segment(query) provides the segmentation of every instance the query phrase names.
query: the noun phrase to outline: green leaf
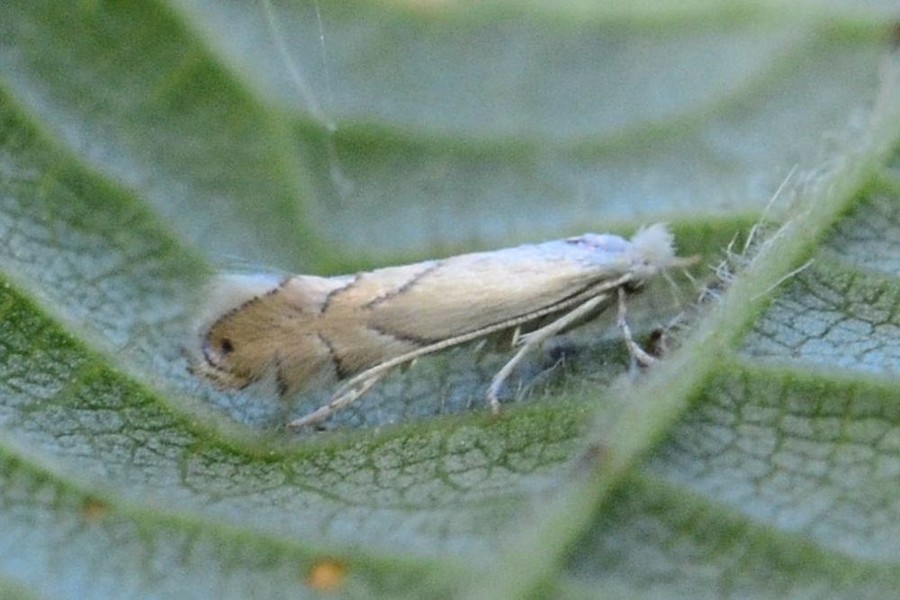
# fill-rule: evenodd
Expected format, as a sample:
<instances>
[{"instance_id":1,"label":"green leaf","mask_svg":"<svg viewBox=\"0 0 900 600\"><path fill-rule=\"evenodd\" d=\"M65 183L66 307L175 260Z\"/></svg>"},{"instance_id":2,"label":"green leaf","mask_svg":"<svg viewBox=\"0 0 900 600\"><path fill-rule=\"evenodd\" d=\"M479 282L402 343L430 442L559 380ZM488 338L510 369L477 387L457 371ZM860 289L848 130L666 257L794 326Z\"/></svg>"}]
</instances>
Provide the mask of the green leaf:
<instances>
[{"instance_id":1,"label":"green leaf","mask_svg":"<svg viewBox=\"0 0 900 600\"><path fill-rule=\"evenodd\" d=\"M0 595L14 597L295 597L337 592L350 597L889 597L900 581L900 386L899 253L900 64L891 51L894 3L641 3L617 5L339 1L116 3L13 2L0 4L0 554ZM324 432L287 435L282 425L328 399L327 388L284 402L263 388L221 393L188 375L184 355L208 274L232 263L326 275L592 231L628 232L659 220L671 223L682 255L702 255L693 284L676 273L681 300L663 280L629 304L629 318L642 337L682 312L671 354L647 372L629 374L627 354L609 318L564 336L519 369L501 419L492 419L482 405L485 387L509 354L503 348L459 349L423 359L329 421ZM740 245L758 220L747 253Z\"/></svg>"}]
</instances>

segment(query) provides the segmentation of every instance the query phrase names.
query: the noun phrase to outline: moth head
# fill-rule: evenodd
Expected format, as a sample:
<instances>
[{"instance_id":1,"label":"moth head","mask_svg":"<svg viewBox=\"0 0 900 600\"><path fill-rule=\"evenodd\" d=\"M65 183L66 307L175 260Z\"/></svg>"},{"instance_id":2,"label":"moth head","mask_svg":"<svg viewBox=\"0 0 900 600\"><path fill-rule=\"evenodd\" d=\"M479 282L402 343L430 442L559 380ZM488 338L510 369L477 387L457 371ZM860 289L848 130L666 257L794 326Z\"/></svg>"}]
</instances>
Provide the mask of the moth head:
<instances>
[{"instance_id":1,"label":"moth head","mask_svg":"<svg viewBox=\"0 0 900 600\"><path fill-rule=\"evenodd\" d=\"M269 330L273 323L270 307L259 300L278 290L279 280L270 276L227 275L218 277L213 281L205 295L207 301L204 310L205 316L200 319L198 328L199 348L192 361L191 371L208 379L221 388L242 388L260 379L269 371L275 360Z\"/></svg>"}]
</instances>

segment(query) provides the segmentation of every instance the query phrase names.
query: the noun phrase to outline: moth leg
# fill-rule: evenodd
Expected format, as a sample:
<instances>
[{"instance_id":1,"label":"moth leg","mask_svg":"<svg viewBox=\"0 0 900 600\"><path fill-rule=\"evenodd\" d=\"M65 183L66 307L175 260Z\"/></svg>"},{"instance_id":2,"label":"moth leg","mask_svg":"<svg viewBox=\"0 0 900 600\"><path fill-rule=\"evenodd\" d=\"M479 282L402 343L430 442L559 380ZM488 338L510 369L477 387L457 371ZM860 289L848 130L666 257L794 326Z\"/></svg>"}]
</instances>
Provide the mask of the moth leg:
<instances>
[{"instance_id":1,"label":"moth leg","mask_svg":"<svg viewBox=\"0 0 900 600\"><path fill-rule=\"evenodd\" d=\"M649 366L657 362L657 359L648 353L635 342L626 318L627 313L626 300L627 294L624 288L620 287L618 290L618 306L617 325L621 329L624 341L632 358L643 366Z\"/></svg>"},{"instance_id":2,"label":"moth leg","mask_svg":"<svg viewBox=\"0 0 900 600\"><path fill-rule=\"evenodd\" d=\"M379 370L367 376L365 372L356 377L360 378L359 382L348 389L339 390L327 404L321 406L310 414L292 421L286 426L290 429L295 430L321 422L339 410L351 404L363 395L390 371L384 370Z\"/></svg>"},{"instance_id":3,"label":"moth leg","mask_svg":"<svg viewBox=\"0 0 900 600\"><path fill-rule=\"evenodd\" d=\"M523 345L518 351L494 376L486 394L488 403L493 414L498 414L500 410L500 404L498 398L499 391L506 380L528 352L548 339L558 334L572 324L593 311L609 297L605 293L591 298L556 320L543 327L523 335L516 335L516 343Z\"/></svg>"}]
</instances>

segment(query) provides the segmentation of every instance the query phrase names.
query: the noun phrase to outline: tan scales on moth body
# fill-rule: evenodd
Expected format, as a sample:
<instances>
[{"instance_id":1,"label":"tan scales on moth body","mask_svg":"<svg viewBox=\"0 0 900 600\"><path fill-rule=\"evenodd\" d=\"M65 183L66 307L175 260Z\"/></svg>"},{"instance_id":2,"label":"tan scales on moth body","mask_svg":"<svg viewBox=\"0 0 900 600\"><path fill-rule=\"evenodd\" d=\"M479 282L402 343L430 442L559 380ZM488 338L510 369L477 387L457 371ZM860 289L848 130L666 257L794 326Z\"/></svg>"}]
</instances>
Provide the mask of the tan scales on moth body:
<instances>
[{"instance_id":1,"label":"tan scales on moth body","mask_svg":"<svg viewBox=\"0 0 900 600\"><path fill-rule=\"evenodd\" d=\"M192 370L223 388L242 388L273 375L282 394L290 394L335 380L344 380L329 403L289 425L294 428L316 423L356 400L392 369L428 354L497 333L511 331L518 351L495 376L486 397L494 413L499 410L498 393L521 359L539 344L618 301L619 325L632 356L644 363L654 360L633 341L624 318L625 298L666 268L687 265L692 261L675 256L672 236L663 224L640 230L630 241L615 235L587 234L572 238L493 251L468 254L340 277L295 276L281 279L259 275L227 275L217 278L208 297L207 312L199 331L199 350L192 362ZM522 328L532 329L519 336Z\"/></svg>"}]
</instances>

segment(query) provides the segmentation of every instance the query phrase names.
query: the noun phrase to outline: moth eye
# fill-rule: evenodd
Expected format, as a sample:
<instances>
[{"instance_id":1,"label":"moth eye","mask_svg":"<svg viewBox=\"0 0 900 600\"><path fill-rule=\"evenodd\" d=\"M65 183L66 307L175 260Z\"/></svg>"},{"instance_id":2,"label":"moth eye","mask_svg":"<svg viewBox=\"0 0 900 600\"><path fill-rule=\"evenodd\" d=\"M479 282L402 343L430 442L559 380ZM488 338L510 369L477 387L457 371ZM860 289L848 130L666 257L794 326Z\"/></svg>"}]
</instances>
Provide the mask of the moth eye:
<instances>
[{"instance_id":1,"label":"moth eye","mask_svg":"<svg viewBox=\"0 0 900 600\"><path fill-rule=\"evenodd\" d=\"M218 339L207 338L203 345L203 354L208 364L219 369L226 368L227 357L235 350L233 343L229 338L225 337Z\"/></svg>"}]
</instances>

